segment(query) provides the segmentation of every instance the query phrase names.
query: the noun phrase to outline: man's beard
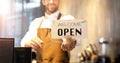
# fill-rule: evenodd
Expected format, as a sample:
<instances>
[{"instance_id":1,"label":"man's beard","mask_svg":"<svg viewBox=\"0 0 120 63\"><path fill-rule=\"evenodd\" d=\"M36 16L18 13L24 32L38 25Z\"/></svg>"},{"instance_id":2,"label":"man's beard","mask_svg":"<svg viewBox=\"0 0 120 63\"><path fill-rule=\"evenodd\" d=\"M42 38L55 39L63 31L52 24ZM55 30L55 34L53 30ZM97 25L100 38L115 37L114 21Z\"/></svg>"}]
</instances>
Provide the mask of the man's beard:
<instances>
[{"instance_id":1,"label":"man's beard","mask_svg":"<svg viewBox=\"0 0 120 63\"><path fill-rule=\"evenodd\" d=\"M58 7L51 9L53 8L46 7L46 12L49 13L53 13L57 11L58 9Z\"/></svg>"}]
</instances>

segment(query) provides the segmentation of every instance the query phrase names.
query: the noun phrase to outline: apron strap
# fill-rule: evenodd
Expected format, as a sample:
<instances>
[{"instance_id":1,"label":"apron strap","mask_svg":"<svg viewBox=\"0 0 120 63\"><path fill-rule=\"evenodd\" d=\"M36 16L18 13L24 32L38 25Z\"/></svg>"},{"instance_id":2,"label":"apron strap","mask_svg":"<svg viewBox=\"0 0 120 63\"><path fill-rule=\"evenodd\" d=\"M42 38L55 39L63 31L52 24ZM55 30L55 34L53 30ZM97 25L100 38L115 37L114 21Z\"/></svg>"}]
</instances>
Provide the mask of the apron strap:
<instances>
[{"instance_id":1,"label":"apron strap","mask_svg":"<svg viewBox=\"0 0 120 63\"><path fill-rule=\"evenodd\" d=\"M60 12L57 18L58 21L61 17L62 15Z\"/></svg>"},{"instance_id":2,"label":"apron strap","mask_svg":"<svg viewBox=\"0 0 120 63\"><path fill-rule=\"evenodd\" d=\"M42 23L43 22L45 17L43 17L40 23L39 27L41 27ZM62 15L60 12L57 18L58 21L61 17Z\"/></svg>"}]
</instances>

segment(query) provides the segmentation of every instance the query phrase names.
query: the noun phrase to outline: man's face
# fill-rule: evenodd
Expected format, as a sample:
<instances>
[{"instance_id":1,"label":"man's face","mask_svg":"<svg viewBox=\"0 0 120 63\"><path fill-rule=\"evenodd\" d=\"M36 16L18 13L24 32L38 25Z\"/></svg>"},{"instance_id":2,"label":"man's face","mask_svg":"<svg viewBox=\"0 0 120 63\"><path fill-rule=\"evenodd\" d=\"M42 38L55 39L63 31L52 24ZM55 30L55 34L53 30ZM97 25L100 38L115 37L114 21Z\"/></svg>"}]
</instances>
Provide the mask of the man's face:
<instances>
[{"instance_id":1,"label":"man's face","mask_svg":"<svg viewBox=\"0 0 120 63\"><path fill-rule=\"evenodd\" d=\"M42 0L42 2L45 7L46 12L50 14L53 13L58 10L60 0Z\"/></svg>"}]
</instances>

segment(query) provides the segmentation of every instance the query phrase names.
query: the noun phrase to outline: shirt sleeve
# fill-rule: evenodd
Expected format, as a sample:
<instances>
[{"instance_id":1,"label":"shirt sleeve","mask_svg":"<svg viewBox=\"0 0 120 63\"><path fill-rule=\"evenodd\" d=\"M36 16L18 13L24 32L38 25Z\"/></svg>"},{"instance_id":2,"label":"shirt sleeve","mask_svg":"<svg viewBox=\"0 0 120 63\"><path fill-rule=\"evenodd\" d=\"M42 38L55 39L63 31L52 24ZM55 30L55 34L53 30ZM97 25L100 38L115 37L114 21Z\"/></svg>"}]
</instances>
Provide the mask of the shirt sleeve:
<instances>
[{"instance_id":1,"label":"shirt sleeve","mask_svg":"<svg viewBox=\"0 0 120 63\"><path fill-rule=\"evenodd\" d=\"M22 39L21 42L21 46L24 47L26 42L30 41L31 39L37 36L37 30L39 26L39 24L41 20L38 18L36 18L36 19L32 21L29 27L29 29L25 35Z\"/></svg>"},{"instance_id":2,"label":"shirt sleeve","mask_svg":"<svg viewBox=\"0 0 120 63\"><path fill-rule=\"evenodd\" d=\"M75 20L75 18L73 16L69 15L61 15L63 16L59 19L62 20Z\"/></svg>"}]
</instances>

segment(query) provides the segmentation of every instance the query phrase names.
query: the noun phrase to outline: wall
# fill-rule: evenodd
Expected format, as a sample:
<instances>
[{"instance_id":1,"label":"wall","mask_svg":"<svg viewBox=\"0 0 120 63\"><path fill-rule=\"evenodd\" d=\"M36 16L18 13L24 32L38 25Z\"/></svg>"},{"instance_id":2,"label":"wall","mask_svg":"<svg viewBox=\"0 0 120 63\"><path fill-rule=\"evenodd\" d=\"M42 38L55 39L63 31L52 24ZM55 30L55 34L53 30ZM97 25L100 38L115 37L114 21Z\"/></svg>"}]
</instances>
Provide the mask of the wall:
<instances>
[{"instance_id":1,"label":"wall","mask_svg":"<svg viewBox=\"0 0 120 63\"><path fill-rule=\"evenodd\" d=\"M120 0L64 0L66 1L62 0L60 1L62 2L60 8L61 12L65 13L66 14L70 14L76 17L76 19L78 19L83 20L83 19L88 21L88 39L82 39L82 40L79 46L78 46L72 51L77 53L74 53L72 53L73 57L72 58L72 62L76 62L74 61L77 60L77 54L78 53L81 52L88 43L94 43L98 45L98 40L100 37L104 37L110 42L110 46L109 51L112 53L108 53L111 55L112 61L115 61L112 59L114 59L116 55L120 53L118 50L118 48L120 45L120 23L119 19L120 21L119 15L120 17ZM114 52L118 51L118 53L117 54Z\"/></svg>"}]
</instances>

